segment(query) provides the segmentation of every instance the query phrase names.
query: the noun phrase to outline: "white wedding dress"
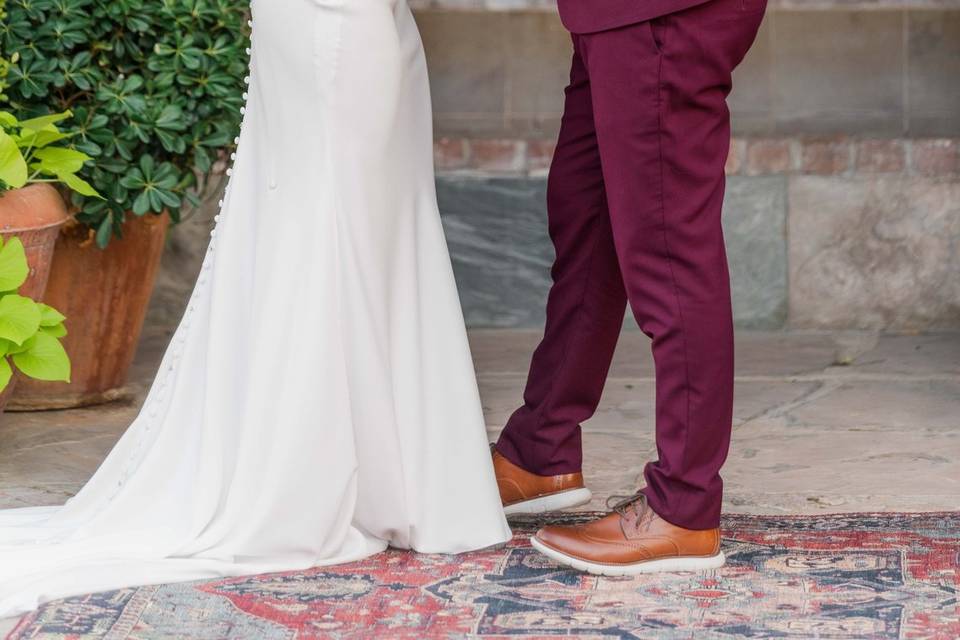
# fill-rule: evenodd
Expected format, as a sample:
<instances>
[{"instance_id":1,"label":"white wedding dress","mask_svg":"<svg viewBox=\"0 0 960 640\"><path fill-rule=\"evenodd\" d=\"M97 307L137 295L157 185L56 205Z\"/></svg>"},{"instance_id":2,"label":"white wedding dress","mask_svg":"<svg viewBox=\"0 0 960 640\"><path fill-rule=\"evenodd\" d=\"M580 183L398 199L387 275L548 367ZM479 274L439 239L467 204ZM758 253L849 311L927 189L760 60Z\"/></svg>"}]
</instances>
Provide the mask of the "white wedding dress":
<instances>
[{"instance_id":1,"label":"white wedding dress","mask_svg":"<svg viewBox=\"0 0 960 640\"><path fill-rule=\"evenodd\" d=\"M501 543L509 538L493 475L475 377L435 198L432 168L431 114L425 62L417 29L405 0L254 0L251 75L239 147L221 214L195 290L142 411L88 484L64 506L0 511L0 617L25 612L50 599L135 585L299 569L360 559L392 546L448 554Z\"/></svg>"}]
</instances>

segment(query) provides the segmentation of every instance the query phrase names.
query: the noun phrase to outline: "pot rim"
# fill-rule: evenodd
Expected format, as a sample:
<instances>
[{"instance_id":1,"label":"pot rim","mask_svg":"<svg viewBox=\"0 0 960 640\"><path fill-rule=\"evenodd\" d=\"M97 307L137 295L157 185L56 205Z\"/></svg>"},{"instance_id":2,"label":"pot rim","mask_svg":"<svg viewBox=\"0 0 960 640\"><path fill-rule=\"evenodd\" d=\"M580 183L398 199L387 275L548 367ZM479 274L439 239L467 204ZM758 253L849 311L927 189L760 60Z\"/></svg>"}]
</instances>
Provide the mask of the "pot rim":
<instances>
[{"instance_id":1,"label":"pot rim","mask_svg":"<svg viewBox=\"0 0 960 640\"><path fill-rule=\"evenodd\" d=\"M62 220L39 226L23 227L10 227L0 226L0 234L5 235L12 235L17 233L41 231L56 227L62 226L73 217L72 215Z\"/></svg>"},{"instance_id":2,"label":"pot rim","mask_svg":"<svg viewBox=\"0 0 960 640\"><path fill-rule=\"evenodd\" d=\"M0 195L0 199L14 193L30 191L44 191L49 192L55 195L55 199L60 203L58 209L65 214L61 219L44 224L21 226L13 226L10 224L5 225L0 221L0 234L5 236L20 233L35 232L47 230L56 227L62 226L75 217L76 212L71 212L66 203L62 195L52 184L44 182L29 183L16 189L11 189Z\"/></svg>"}]
</instances>

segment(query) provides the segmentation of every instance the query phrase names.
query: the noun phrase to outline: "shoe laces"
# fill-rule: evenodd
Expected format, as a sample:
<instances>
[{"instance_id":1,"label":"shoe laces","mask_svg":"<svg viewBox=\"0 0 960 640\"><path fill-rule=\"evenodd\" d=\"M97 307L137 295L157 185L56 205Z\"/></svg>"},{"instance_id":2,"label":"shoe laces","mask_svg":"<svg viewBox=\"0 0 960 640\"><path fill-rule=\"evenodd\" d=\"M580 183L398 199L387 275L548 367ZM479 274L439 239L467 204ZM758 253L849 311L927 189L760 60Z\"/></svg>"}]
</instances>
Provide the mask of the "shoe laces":
<instances>
[{"instance_id":1,"label":"shoe laces","mask_svg":"<svg viewBox=\"0 0 960 640\"><path fill-rule=\"evenodd\" d=\"M635 516L635 527L638 531L642 526L649 527L653 517L646 517L651 511L647 501L646 495L639 491L630 495L614 495L609 497L606 502L607 508L625 518L630 518L629 512L632 511Z\"/></svg>"}]
</instances>

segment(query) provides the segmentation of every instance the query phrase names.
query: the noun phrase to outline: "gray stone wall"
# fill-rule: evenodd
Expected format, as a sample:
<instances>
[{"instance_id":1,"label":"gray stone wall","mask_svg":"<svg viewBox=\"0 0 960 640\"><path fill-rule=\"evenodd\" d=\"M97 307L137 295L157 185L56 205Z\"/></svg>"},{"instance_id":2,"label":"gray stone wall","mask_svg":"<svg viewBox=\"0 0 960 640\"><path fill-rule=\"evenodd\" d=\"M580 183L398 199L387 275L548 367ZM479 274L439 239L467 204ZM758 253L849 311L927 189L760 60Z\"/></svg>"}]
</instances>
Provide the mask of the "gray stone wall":
<instances>
[{"instance_id":1,"label":"gray stone wall","mask_svg":"<svg viewBox=\"0 0 960 640\"><path fill-rule=\"evenodd\" d=\"M838 2L823 10L784 8L781 2L768 12L753 48L735 74L735 87L730 99L735 133L755 135L834 134L881 136L960 136L960 12L958 2L923 4L901 3L896 7L847 8L846 3ZM571 52L570 39L553 10L503 11L473 11L430 9L417 13L431 70L437 133L450 136L553 137L558 125ZM441 6L451 7L450 0L441 0Z\"/></svg>"},{"instance_id":2,"label":"gray stone wall","mask_svg":"<svg viewBox=\"0 0 960 640\"><path fill-rule=\"evenodd\" d=\"M723 221L728 250L736 323L745 328L862 329L905 331L960 328L960 181L906 176L869 176L761 175L729 178ZM543 178L494 178L446 176L438 180L438 194L468 325L486 327L541 327L553 251L546 233Z\"/></svg>"},{"instance_id":3,"label":"gray stone wall","mask_svg":"<svg viewBox=\"0 0 960 640\"><path fill-rule=\"evenodd\" d=\"M491 178L446 176L438 180L438 196L467 322L474 327L542 327L545 300L550 283L550 268L554 253L546 231L545 178ZM771 328L783 326L787 313L786 229L786 181L783 177L732 178L727 192L724 226L729 248L735 315L740 326Z\"/></svg>"}]
</instances>

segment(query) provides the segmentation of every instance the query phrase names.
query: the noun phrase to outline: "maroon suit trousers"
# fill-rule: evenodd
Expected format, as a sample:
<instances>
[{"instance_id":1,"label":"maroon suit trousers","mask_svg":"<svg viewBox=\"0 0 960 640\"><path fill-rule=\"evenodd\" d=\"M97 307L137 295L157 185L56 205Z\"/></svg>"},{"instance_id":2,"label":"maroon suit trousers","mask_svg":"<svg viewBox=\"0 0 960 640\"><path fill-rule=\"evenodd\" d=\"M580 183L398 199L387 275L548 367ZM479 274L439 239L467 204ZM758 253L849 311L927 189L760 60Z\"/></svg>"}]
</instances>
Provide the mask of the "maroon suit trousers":
<instances>
[{"instance_id":1,"label":"maroon suit trousers","mask_svg":"<svg viewBox=\"0 0 960 640\"><path fill-rule=\"evenodd\" d=\"M730 126L726 99L731 87L731 73L751 46L764 13L767 0L711 0L697 6L614 29L573 35L574 53L562 124L548 183L549 232L556 251L544 338L534 353L522 406L512 415L496 446L513 463L542 476L581 471L581 423L593 414L599 402L628 303L641 330L651 338L656 377L656 435L658 459L646 465L644 491L653 510L669 522L690 529L709 529L719 525L722 491L720 471L728 452L732 425L733 385L733 336L729 278L721 222Z\"/></svg>"}]
</instances>

